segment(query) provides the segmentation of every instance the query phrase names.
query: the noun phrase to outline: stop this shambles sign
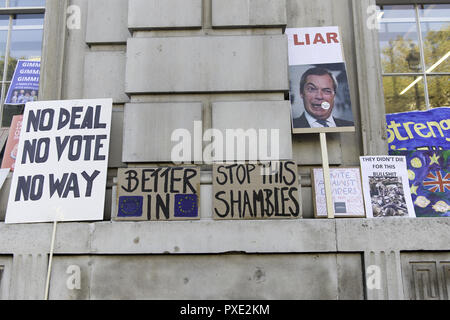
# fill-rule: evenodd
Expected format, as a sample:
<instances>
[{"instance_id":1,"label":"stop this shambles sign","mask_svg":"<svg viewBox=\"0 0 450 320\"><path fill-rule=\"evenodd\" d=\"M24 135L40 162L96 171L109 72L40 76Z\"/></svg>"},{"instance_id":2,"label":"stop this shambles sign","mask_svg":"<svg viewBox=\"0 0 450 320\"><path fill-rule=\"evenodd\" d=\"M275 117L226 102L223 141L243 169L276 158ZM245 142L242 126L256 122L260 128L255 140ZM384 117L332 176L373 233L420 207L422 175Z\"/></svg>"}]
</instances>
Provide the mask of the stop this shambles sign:
<instances>
[{"instance_id":1,"label":"stop this shambles sign","mask_svg":"<svg viewBox=\"0 0 450 320\"><path fill-rule=\"evenodd\" d=\"M112 104L112 99L47 101L27 103L25 110L14 173L12 180L5 223L45 222L57 221L76 221L99 220L103 219L104 201L106 186Z\"/></svg>"},{"instance_id":2,"label":"stop this shambles sign","mask_svg":"<svg viewBox=\"0 0 450 320\"><path fill-rule=\"evenodd\" d=\"M291 219L300 217L301 209L299 198L299 187L296 164L291 161L285 161L281 162L274 162L268 165L247 163L245 164L215 164L213 167L213 215L214 219Z\"/></svg>"}]
</instances>

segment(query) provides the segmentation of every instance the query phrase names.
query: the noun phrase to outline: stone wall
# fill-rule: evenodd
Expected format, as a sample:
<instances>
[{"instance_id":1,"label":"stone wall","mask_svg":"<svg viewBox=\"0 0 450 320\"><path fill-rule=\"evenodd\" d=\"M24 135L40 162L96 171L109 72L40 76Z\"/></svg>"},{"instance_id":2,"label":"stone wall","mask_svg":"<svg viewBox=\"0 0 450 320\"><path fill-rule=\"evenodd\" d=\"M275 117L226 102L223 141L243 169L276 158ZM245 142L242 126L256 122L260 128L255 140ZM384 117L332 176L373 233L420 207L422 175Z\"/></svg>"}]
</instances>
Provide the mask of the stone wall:
<instances>
[{"instance_id":1,"label":"stone wall","mask_svg":"<svg viewBox=\"0 0 450 320\"><path fill-rule=\"evenodd\" d=\"M110 220L115 201L114 179L119 167L170 164L172 129L183 128L193 131L193 121L202 121L202 129L240 127L289 128L287 43L284 33L285 27L339 26L343 41L357 133L327 134L331 166L359 165L359 155L386 154L384 111L376 30L366 29L367 6L373 4L372 0L47 0L46 30L41 87L43 96L53 99L68 99L113 97L114 106L104 222L62 223L57 226L55 254L50 286L50 299L413 299L449 299L450 219L359 219L313 220L310 168L321 165L319 136L314 134L292 136L289 130L280 130L280 158L296 160L301 180L303 219L284 221L214 221L211 217L212 198L211 167L202 164L201 221L151 222L115 222ZM0 299L38 299L43 297L52 229L51 224L7 225L0 223ZM67 6L79 6L81 14L81 29L66 29L63 16ZM0 193L0 220L4 220L10 180L10 176ZM79 271L81 284L80 289L68 287L68 279ZM254 115L262 110L265 116L255 122Z\"/></svg>"}]
</instances>

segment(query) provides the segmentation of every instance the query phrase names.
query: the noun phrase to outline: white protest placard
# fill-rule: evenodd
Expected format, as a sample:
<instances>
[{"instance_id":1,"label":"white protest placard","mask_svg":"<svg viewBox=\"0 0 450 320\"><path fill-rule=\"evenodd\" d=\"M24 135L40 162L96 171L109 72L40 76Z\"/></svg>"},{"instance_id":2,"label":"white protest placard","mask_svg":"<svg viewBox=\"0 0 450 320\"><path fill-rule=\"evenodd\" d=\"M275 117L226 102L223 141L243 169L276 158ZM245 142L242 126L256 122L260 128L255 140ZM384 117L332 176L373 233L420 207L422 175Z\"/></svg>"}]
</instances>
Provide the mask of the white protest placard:
<instances>
[{"instance_id":1,"label":"white protest placard","mask_svg":"<svg viewBox=\"0 0 450 320\"><path fill-rule=\"evenodd\" d=\"M289 55L289 65L321 64L332 63L340 63L344 62L344 58L338 26L331 26L329 27L292 28L287 28L285 32L288 37Z\"/></svg>"},{"instance_id":2,"label":"white protest placard","mask_svg":"<svg viewBox=\"0 0 450 320\"><path fill-rule=\"evenodd\" d=\"M334 213L334 217L365 217L365 211L362 190L360 171L359 167L343 167L339 168L330 168L330 175ZM323 172L323 168L312 168L311 171L314 205L314 213L316 218L325 218L328 216L326 202L324 182Z\"/></svg>"},{"instance_id":3,"label":"white protest placard","mask_svg":"<svg viewBox=\"0 0 450 320\"><path fill-rule=\"evenodd\" d=\"M342 40L337 25L328 27L298 28L286 28L286 33L288 41L289 69L290 97L292 112L292 130L293 134L302 133L337 132L351 132L355 130L347 71L343 51Z\"/></svg>"},{"instance_id":4,"label":"white protest placard","mask_svg":"<svg viewBox=\"0 0 450 320\"><path fill-rule=\"evenodd\" d=\"M412 202L408 179L407 165L405 156L364 156L360 158L363 189L367 218L394 217L415 217L414 207Z\"/></svg>"},{"instance_id":5,"label":"white protest placard","mask_svg":"<svg viewBox=\"0 0 450 320\"><path fill-rule=\"evenodd\" d=\"M45 101L26 103L14 174L12 180L5 222L11 223L52 222L56 220L61 221L83 221L102 220L104 210L112 108L112 99L93 99L87 100Z\"/></svg>"}]
</instances>

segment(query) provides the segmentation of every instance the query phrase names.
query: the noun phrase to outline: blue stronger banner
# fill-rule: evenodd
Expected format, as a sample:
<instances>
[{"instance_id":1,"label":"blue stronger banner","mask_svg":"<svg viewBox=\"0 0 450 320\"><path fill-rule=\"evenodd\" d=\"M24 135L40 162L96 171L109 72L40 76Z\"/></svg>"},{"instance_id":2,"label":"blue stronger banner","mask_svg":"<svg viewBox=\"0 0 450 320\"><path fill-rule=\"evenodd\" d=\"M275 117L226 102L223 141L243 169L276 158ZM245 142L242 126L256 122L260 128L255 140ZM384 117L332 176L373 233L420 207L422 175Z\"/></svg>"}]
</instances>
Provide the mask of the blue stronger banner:
<instances>
[{"instance_id":1,"label":"blue stronger banner","mask_svg":"<svg viewBox=\"0 0 450 320\"><path fill-rule=\"evenodd\" d=\"M20 104L24 104L28 102L37 101L38 97L39 84L40 78L40 61L28 60L18 60L11 84L6 97L5 104L10 104L15 105Z\"/></svg>"},{"instance_id":2,"label":"blue stronger banner","mask_svg":"<svg viewBox=\"0 0 450 320\"><path fill-rule=\"evenodd\" d=\"M431 109L427 111L418 111L389 114L386 115L389 149L389 151L402 150L450 150L450 108L445 107Z\"/></svg>"}]
</instances>

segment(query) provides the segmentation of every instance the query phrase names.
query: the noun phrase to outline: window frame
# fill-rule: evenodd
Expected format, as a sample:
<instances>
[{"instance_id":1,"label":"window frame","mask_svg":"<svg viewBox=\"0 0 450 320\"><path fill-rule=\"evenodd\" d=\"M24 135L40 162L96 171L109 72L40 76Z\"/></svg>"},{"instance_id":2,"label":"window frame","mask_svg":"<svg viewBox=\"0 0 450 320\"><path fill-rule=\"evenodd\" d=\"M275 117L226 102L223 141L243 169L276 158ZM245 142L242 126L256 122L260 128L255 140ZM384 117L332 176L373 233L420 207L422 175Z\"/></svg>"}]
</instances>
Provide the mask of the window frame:
<instances>
[{"instance_id":1,"label":"window frame","mask_svg":"<svg viewBox=\"0 0 450 320\"><path fill-rule=\"evenodd\" d=\"M425 56L423 37L422 32L422 22L433 22L433 20L439 21L443 21L442 19L426 18L420 17L420 5L437 4L445 4L440 0L431 1L409 0L398 0L394 1L390 0L377 0L377 6L396 5L413 5L415 13L414 21L411 20L414 18L396 19L380 19L379 23L385 22L389 23L402 22L407 20L415 23L418 35L418 39L417 39L420 52L420 62L422 70L419 72L395 73L384 72L382 69L382 82L385 77L399 77L403 76L418 77L423 77L419 81L423 80L423 84L425 105L425 110L429 110L432 109L430 102L430 98L428 86L428 77L441 76L450 76L450 72L428 72Z\"/></svg>"},{"instance_id":2,"label":"window frame","mask_svg":"<svg viewBox=\"0 0 450 320\"><path fill-rule=\"evenodd\" d=\"M8 32L6 41L5 54L5 60L3 72L3 77L0 81L1 82L0 101L0 125L3 121L4 103L6 96L6 87L11 81L7 80L7 73L8 63L10 55L11 45L11 36L13 29L13 23L15 15L28 14L44 14L44 22L45 20L46 7L8 7L9 3L9 0L6 1L6 7L0 7L0 15L9 15ZM45 25L43 25L43 30L45 33ZM44 37L42 40L41 48L44 41ZM43 52L41 50L41 62ZM51 0L47 0L47 2Z\"/></svg>"}]
</instances>

